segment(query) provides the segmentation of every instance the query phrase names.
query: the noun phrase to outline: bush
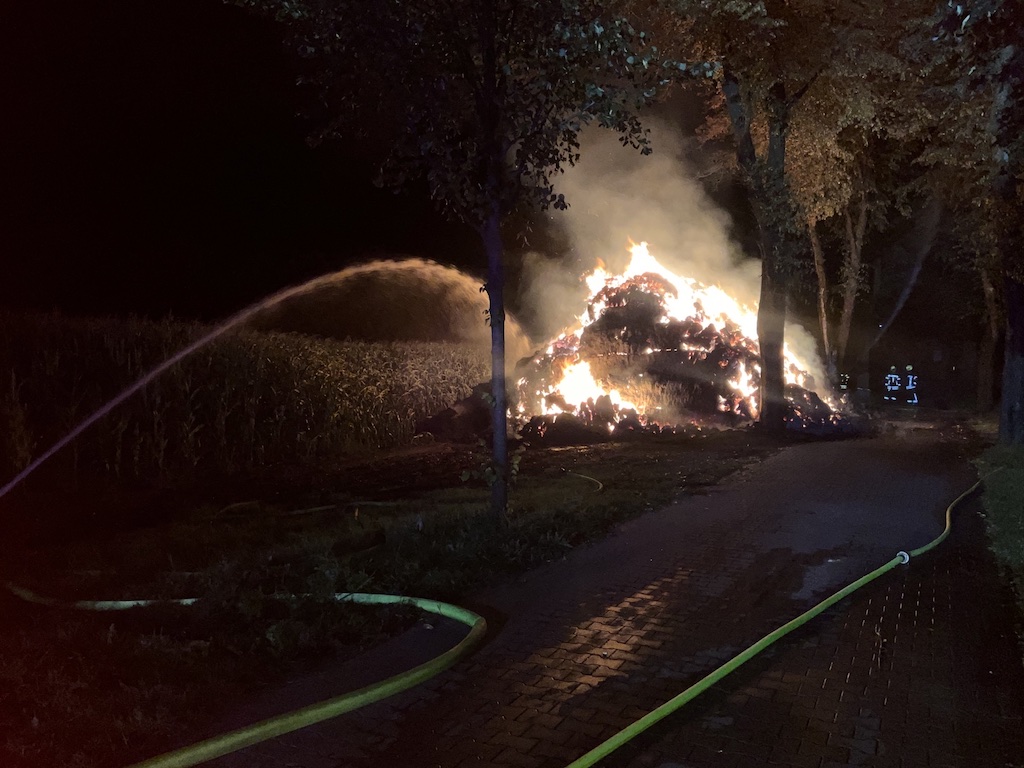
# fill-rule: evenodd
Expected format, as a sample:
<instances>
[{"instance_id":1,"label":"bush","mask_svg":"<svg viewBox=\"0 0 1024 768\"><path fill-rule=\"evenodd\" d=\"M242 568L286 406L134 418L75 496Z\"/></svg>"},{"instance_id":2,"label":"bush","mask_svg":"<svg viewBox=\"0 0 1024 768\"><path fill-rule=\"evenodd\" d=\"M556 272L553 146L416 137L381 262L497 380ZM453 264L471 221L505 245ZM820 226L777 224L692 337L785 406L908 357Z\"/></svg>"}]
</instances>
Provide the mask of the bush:
<instances>
[{"instance_id":1,"label":"bush","mask_svg":"<svg viewBox=\"0 0 1024 768\"><path fill-rule=\"evenodd\" d=\"M198 474L217 476L282 464L311 464L349 453L392 448L412 439L415 421L437 412L470 393L472 386L487 378L489 361L478 348L448 343L409 342L383 343L336 341L290 334L232 331L193 353L98 422L52 460L61 478L168 482ZM0 473L9 478L110 399L212 328L193 323L131 319L73 319L58 315L0 315Z\"/></svg>"}]
</instances>

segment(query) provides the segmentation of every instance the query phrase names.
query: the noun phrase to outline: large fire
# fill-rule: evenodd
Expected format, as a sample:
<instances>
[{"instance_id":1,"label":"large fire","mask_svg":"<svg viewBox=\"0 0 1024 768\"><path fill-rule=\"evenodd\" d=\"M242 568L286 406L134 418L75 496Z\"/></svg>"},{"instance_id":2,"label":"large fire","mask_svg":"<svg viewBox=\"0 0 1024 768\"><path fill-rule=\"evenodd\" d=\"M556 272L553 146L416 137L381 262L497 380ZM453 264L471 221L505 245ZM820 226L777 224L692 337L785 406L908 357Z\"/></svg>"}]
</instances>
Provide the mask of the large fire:
<instances>
[{"instance_id":1,"label":"large fire","mask_svg":"<svg viewBox=\"0 0 1024 768\"><path fill-rule=\"evenodd\" d=\"M615 276L600 267L585 278L590 294L577 325L564 333L518 368L518 412L522 421L543 432L543 425L566 414L588 426L634 429L667 426L716 415L733 421L757 418L760 371L756 338L757 308L741 304L721 289L671 272L652 256L645 242L631 246L631 261L624 272ZM816 410L818 418L828 419L832 412L815 394L807 365L786 346L785 361L791 415L803 419Z\"/></svg>"}]
</instances>

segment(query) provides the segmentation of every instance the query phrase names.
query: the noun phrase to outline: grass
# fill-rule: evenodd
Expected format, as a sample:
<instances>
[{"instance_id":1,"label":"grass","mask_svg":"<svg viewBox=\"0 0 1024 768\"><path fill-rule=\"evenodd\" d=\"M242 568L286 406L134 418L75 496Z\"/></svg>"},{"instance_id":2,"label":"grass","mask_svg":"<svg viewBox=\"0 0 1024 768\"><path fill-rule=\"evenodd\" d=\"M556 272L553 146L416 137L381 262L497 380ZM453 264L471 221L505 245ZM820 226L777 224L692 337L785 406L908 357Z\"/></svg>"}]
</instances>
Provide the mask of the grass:
<instances>
[{"instance_id":1,"label":"grass","mask_svg":"<svg viewBox=\"0 0 1024 768\"><path fill-rule=\"evenodd\" d=\"M997 445L987 450L977 462L980 474L985 477L983 502L985 507L985 520L990 540L990 546L997 559L1010 573L1015 585L1019 603L1024 611L1024 446Z\"/></svg>"},{"instance_id":2,"label":"grass","mask_svg":"<svg viewBox=\"0 0 1024 768\"><path fill-rule=\"evenodd\" d=\"M80 768L124 764L156 754L190 734L198 734L222 705L329 656L348 656L414 621L411 611L339 605L327 597L336 591L375 591L459 600L477 587L553 559L604 534L616 523L664 503L680 492L699 492L733 470L777 448L768 438L741 432L726 432L706 437L651 436L626 444L526 451L507 522L496 526L486 515L488 488L457 480L462 469L475 467L486 458L470 449L435 446L373 461L353 460L320 477L316 488L280 485L224 502L185 506L166 524L40 548L2 562L3 577L63 599L204 596L193 610L166 606L117 614L84 614L17 603L12 597L0 598L0 609L9 619L0 632L0 732L7 734L0 748L0 764L7 766L65 765ZM284 592L309 595L297 603L285 603L270 596ZM584 475L602 481L603 491Z\"/></svg>"}]
</instances>

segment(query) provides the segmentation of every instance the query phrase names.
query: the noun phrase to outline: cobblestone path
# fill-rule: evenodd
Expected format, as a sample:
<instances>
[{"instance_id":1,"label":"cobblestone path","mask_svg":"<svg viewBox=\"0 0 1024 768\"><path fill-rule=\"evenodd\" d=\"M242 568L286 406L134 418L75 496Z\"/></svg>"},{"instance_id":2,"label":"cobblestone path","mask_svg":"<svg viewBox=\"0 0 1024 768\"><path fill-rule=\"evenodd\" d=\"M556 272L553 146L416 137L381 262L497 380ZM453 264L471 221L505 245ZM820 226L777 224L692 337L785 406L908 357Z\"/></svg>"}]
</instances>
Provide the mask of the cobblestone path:
<instances>
[{"instance_id":1,"label":"cobblestone path","mask_svg":"<svg viewBox=\"0 0 1024 768\"><path fill-rule=\"evenodd\" d=\"M414 691L215 764L307 768L402 766L560 768L677 693L765 634L869 570L939 534L944 507L973 480L966 460L933 433L797 446L745 470L709 495L688 497L625 525L614 535L510 584L476 595L471 605L505 620L486 647L466 661ZM895 571L833 608L607 759L602 765L669 768L715 766L1024 766L1024 671L1013 638L1011 597L988 554L977 512L965 507L949 540L940 548ZM438 624L439 637L459 630Z\"/></svg>"}]
</instances>

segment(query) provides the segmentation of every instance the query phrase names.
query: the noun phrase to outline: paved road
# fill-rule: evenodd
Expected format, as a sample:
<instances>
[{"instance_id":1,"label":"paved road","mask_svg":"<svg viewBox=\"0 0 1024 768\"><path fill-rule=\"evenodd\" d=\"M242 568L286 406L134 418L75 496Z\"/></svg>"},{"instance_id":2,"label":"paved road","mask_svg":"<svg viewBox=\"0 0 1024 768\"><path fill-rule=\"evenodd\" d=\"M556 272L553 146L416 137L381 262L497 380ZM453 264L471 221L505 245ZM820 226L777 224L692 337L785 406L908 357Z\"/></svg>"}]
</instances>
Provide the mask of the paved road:
<instances>
[{"instance_id":1,"label":"paved road","mask_svg":"<svg viewBox=\"0 0 1024 768\"><path fill-rule=\"evenodd\" d=\"M219 766L338 768L342 766L563 766L680 691L757 639L853 579L938 534L945 506L974 479L958 443L943 439L937 430L923 429L875 439L798 445L745 470L708 495L690 496L622 526L613 536L506 585L474 596L472 605L507 619L492 641L475 656L420 688L366 709L217 762ZM967 509L948 543L840 604L605 761L604 765L666 768L757 765L1024 766L1024 675L1009 622L1011 599L986 550L978 516ZM354 673L368 674L393 651L414 655L425 637L436 647L452 642L460 630L442 623L379 649L377 656L332 670L338 687ZM292 686L296 698L334 693L308 677Z\"/></svg>"}]
</instances>

